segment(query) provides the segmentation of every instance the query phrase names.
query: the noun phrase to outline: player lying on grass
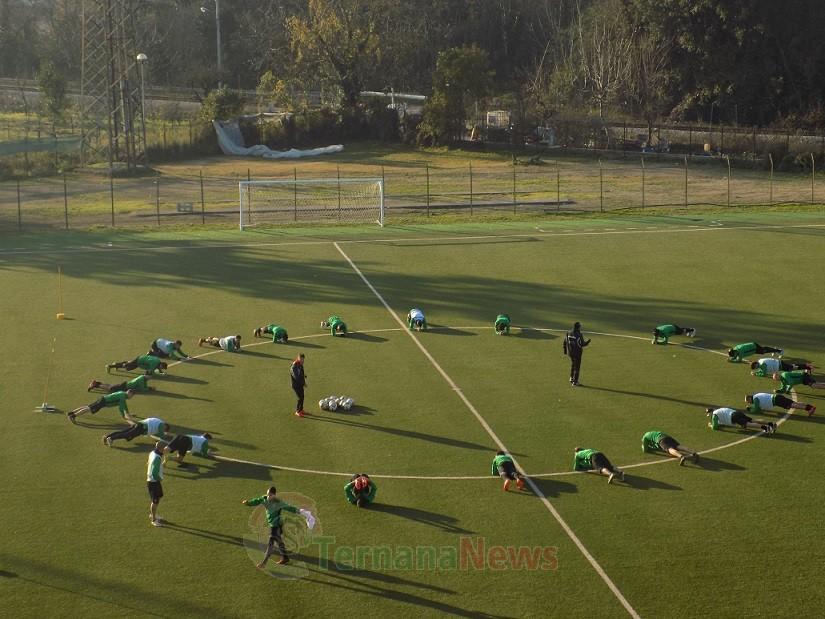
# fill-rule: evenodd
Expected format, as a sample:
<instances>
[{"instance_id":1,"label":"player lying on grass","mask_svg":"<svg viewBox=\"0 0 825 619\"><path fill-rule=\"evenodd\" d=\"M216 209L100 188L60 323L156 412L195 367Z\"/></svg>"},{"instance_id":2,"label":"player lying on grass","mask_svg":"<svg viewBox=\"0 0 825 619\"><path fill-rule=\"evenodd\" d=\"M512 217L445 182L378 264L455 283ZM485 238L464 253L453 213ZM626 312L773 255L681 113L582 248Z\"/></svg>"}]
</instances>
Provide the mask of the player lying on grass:
<instances>
[{"instance_id":1,"label":"player lying on grass","mask_svg":"<svg viewBox=\"0 0 825 619\"><path fill-rule=\"evenodd\" d=\"M409 329L415 329L419 332L427 328L427 322L423 311L419 308L413 308L407 313L406 319Z\"/></svg>"},{"instance_id":2,"label":"player lying on grass","mask_svg":"<svg viewBox=\"0 0 825 619\"><path fill-rule=\"evenodd\" d=\"M181 465L187 452L206 458L209 454L209 442L212 438L212 434L204 433L201 435L187 435L177 434L169 443L166 449L167 453L178 453L176 460Z\"/></svg>"},{"instance_id":3,"label":"player lying on grass","mask_svg":"<svg viewBox=\"0 0 825 619\"><path fill-rule=\"evenodd\" d=\"M673 324L664 324L656 327L653 332L652 344L667 344L670 337L676 335L684 335L688 337L694 337L696 332L695 328L687 327L683 327Z\"/></svg>"},{"instance_id":4,"label":"player lying on grass","mask_svg":"<svg viewBox=\"0 0 825 619\"><path fill-rule=\"evenodd\" d=\"M494 330L497 335L509 334L510 332L511 321L508 314L499 314L496 318L494 324Z\"/></svg>"},{"instance_id":5,"label":"player lying on grass","mask_svg":"<svg viewBox=\"0 0 825 619\"><path fill-rule=\"evenodd\" d=\"M241 350L241 335L233 335L235 336L215 337L208 337L200 338L198 342L198 346L202 346L205 344L229 352L237 352Z\"/></svg>"},{"instance_id":6,"label":"player lying on grass","mask_svg":"<svg viewBox=\"0 0 825 619\"><path fill-rule=\"evenodd\" d=\"M756 414L762 412L766 412L774 408L779 408L787 411L791 409L799 409L807 411L809 416L813 415L816 411L816 407L810 404L799 402L795 402L788 397L782 394L756 393L757 394L747 395L745 399L748 404L747 409L749 413Z\"/></svg>"},{"instance_id":7,"label":"player lying on grass","mask_svg":"<svg viewBox=\"0 0 825 619\"><path fill-rule=\"evenodd\" d=\"M762 358L750 364L752 375L762 377L768 377L775 373L783 371L805 370L812 371L814 366L808 363L798 363L796 364L779 360L779 359L769 357Z\"/></svg>"},{"instance_id":8,"label":"player lying on grass","mask_svg":"<svg viewBox=\"0 0 825 619\"><path fill-rule=\"evenodd\" d=\"M254 337L259 338L266 336L272 336L272 342L288 343L288 334L286 328L274 323L270 324L254 329L253 333Z\"/></svg>"},{"instance_id":9,"label":"player lying on grass","mask_svg":"<svg viewBox=\"0 0 825 619\"><path fill-rule=\"evenodd\" d=\"M734 362L741 362L745 357L757 354L776 354L781 357L783 354L783 349L772 347L762 346L754 341L737 345L728 350L729 361Z\"/></svg>"},{"instance_id":10,"label":"player lying on grass","mask_svg":"<svg viewBox=\"0 0 825 619\"><path fill-rule=\"evenodd\" d=\"M522 475L517 472L516 468L511 456L503 451L498 451L493 459L491 469L491 475L498 475L504 480L503 487L504 492L508 490L512 481L515 481L518 489L523 489L524 485L524 481Z\"/></svg>"},{"instance_id":11,"label":"player lying on grass","mask_svg":"<svg viewBox=\"0 0 825 619\"><path fill-rule=\"evenodd\" d=\"M345 336L347 332L347 325L338 315L332 315L326 320L321 322L320 325L321 329L329 329L332 336L338 335Z\"/></svg>"},{"instance_id":12,"label":"player lying on grass","mask_svg":"<svg viewBox=\"0 0 825 619\"><path fill-rule=\"evenodd\" d=\"M686 457L690 456L695 464L699 459L698 453L683 446L674 438L660 431L649 431L642 436L642 448L645 453L651 451L660 450L679 460L680 467L684 464Z\"/></svg>"},{"instance_id":13,"label":"player lying on grass","mask_svg":"<svg viewBox=\"0 0 825 619\"><path fill-rule=\"evenodd\" d=\"M767 434L773 434L776 430L776 424L772 422L768 422L753 419L741 411L727 407L714 408L710 407L706 409L706 414L710 419L708 426L715 430L723 426L757 429L761 430Z\"/></svg>"},{"instance_id":14,"label":"player lying on grass","mask_svg":"<svg viewBox=\"0 0 825 619\"><path fill-rule=\"evenodd\" d=\"M143 370L146 375L150 375L155 373L162 374L166 371L168 364L159 358L152 355L141 355L130 361L125 361L115 362L106 365L106 370L108 374L113 369L124 369L128 371L136 369Z\"/></svg>"},{"instance_id":15,"label":"player lying on grass","mask_svg":"<svg viewBox=\"0 0 825 619\"><path fill-rule=\"evenodd\" d=\"M134 395L135 390L129 390L125 391L118 391L104 395L91 404L79 407L67 413L68 419L74 424L77 417L86 413L96 414L101 408L117 406L122 417L131 422L134 421L129 413L126 401Z\"/></svg>"},{"instance_id":16,"label":"player lying on grass","mask_svg":"<svg viewBox=\"0 0 825 619\"><path fill-rule=\"evenodd\" d=\"M588 449L577 447L574 450L574 471L595 471L608 477L608 484L612 483L617 474L623 482L625 478L624 472L616 468L603 453L593 449Z\"/></svg>"},{"instance_id":17,"label":"player lying on grass","mask_svg":"<svg viewBox=\"0 0 825 619\"><path fill-rule=\"evenodd\" d=\"M189 355L183 352L181 348L183 343L179 340L171 340L162 338L158 338L151 343L150 348L147 354L160 358L169 358L182 360L186 360L190 359Z\"/></svg>"},{"instance_id":18,"label":"player lying on grass","mask_svg":"<svg viewBox=\"0 0 825 619\"><path fill-rule=\"evenodd\" d=\"M242 501L242 504L253 507L262 504L266 511L267 522L270 527L270 535L266 551L262 561L257 564L257 569L262 569L266 564L274 550L276 543L281 557L277 564L282 565L288 564L290 560L282 537L283 529L281 512L285 511L302 515L307 522L308 528L313 529L315 520L310 511L298 508L277 498L277 487L271 486L265 495Z\"/></svg>"},{"instance_id":19,"label":"player lying on grass","mask_svg":"<svg viewBox=\"0 0 825 619\"><path fill-rule=\"evenodd\" d=\"M346 499L349 503L360 507L364 507L373 502L378 488L366 473L357 473L351 477L350 482L345 485L344 490Z\"/></svg>"},{"instance_id":20,"label":"player lying on grass","mask_svg":"<svg viewBox=\"0 0 825 619\"><path fill-rule=\"evenodd\" d=\"M148 386L149 376L142 374L130 380L115 384L110 384L95 380L91 381L88 386L87 391L100 391L106 393L114 393L120 391L127 391L131 390L137 392L143 392L151 390L153 388Z\"/></svg>"},{"instance_id":21,"label":"player lying on grass","mask_svg":"<svg viewBox=\"0 0 825 619\"><path fill-rule=\"evenodd\" d=\"M170 430L170 426L161 419L154 417L150 417L134 423L127 428L113 432L103 437L103 444L111 447L114 441L123 439L127 441L130 441L139 436L147 435L153 437L159 441L164 441L166 434Z\"/></svg>"},{"instance_id":22,"label":"player lying on grass","mask_svg":"<svg viewBox=\"0 0 825 619\"><path fill-rule=\"evenodd\" d=\"M792 371L786 371L774 373L771 379L781 382L781 387L775 392L785 394L789 393L792 387L796 385L802 385L818 389L825 389L825 383L816 381L809 371L805 370L796 370Z\"/></svg>"}]
</instances>

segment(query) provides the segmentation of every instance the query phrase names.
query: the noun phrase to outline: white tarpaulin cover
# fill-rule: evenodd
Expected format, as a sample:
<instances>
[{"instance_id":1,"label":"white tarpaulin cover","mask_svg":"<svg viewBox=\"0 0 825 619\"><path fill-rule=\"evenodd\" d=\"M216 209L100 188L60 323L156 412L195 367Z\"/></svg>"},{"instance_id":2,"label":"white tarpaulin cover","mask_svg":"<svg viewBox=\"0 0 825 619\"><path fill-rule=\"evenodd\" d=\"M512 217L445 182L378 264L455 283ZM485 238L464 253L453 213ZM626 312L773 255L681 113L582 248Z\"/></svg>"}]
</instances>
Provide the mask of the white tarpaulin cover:
<instances>
[{"instance_id":1,"label":"white tarpaulin cover","mask_svg":"<svg viewBox=\"0 0 825 619\"><path fill-rule=\"evenodd\" d=\"M293 149L285 151L275 151L264 145L257 145L246 148L243 144L243 138L237 121L222 122L215 120L213 124L215 128L219 145L224 154L239 156L255 156L270 159L294 159L341 152L345 148L341 144L305 150Z\"/></svg>"}]
</instances>

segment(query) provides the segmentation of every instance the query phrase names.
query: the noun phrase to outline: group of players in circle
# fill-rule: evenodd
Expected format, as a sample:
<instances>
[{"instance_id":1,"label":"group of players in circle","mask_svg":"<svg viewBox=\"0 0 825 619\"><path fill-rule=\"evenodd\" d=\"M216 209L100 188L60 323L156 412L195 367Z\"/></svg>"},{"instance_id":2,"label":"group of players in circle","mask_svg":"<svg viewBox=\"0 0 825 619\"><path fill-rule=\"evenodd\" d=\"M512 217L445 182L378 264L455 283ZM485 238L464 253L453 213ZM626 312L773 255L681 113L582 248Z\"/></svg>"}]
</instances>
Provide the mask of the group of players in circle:
<instances>
[{"instance_id":1,"label":"group of players in circle","mask_svg":"<svg viewBox=\"0 0 825 619\"><path fill-rule=\"evenodd\" d=\"M176 460L181 465L187 452L208 458L212 436L207 432L195 435L178 434L169 439L170 425L160 418L135 419L129 412L127 401L137 393L151 390L148 380L156 375L165 375L169 360L187 362L192 358L182 351L182 341L160 338L152 342L148 352L133 359L106 364L106 369L141 370L142 374L127 381L114 384L93 379L86 390L103 393L97 400L68 412L67 417L73 423L84 413L96 414L102 408L116 406L129 427L103 436L103 443L110 447L117 440L130 441L139 436L151 436L158 441L150 457L147 482L151 499L150 520L152 525L161 527L162 523L156 512L158 503L163 495L158 472L160 457L164 463L168 453L178 453ZM751 375L769 377L782 384L772 393L747 394L745 410L729 407L707 408L708 426L715 430L725 426L756 429L768 435L776 432L776 423L752 419L746 412L754 414L776 408L805 410L809 416L815 414L816 406L796 401L787 396L794 384L823 389L825 383L813 380L811 363L791 363L781 360L784 350L749 342L728 349L728 361L740 362L753 355L771 354L750 363ZM642 435L643 452L659 451L678 459L681 466L689 458L696 463L699 459L699 453L680 444L677 439L659 430L652 430ZM575 447L573 469L577 471L590 471L606 476L609 484L617 478L624 480L624 472L613 465L605 454L595 449ZM356 473L344 487L345 499L352 504L362 508L374 501L378 489L367 473ZM503 451L497 451L492 461L491 474L502 478L504 492L514 483L519 490L523 489L525 476L519 472L511 456ZM578 386L582 349L591 342L582 338L580 322L565 335L564 351L571 359L571 386ZM306 380L303 365L305 356L301 353L289 367L292 387L298 397L295 416L304 417L303 403ZM666 324L654 328L652 344L667 344L672 336L695 337L695 328ZM209 346L228 352L241 352L241 334L222 337L203 337L198 339L198 346ZM267 494L245 504L264 504L268 518L280 523L280 511L292 507L277 499L273 487ZM275 322L254 329L253 336L257 338L272 338L273 343L287 343L289 339L287 329ZM405 317L409 330L424 331L429 327L422 308L412 308ZM321 322L321 328L329 331L332 336L346 336L348 328L341 316L333 315ZM499 314L494 321L494 334L509 335L511 326L509 314ZM284 564L288 559L279 535L272 535L263 566L277 543Z\"/></svg>"}]
</instances>

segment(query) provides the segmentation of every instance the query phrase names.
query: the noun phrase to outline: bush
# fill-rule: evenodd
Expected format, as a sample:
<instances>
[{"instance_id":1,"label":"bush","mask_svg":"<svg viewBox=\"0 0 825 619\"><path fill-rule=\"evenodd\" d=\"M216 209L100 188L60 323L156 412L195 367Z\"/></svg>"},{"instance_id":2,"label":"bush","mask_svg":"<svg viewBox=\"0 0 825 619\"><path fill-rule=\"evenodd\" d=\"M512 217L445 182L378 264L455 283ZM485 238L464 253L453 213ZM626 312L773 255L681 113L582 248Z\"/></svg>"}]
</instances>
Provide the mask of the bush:
<instances>
[{"instance_id":1,"label":"bush","mask_svg":"<svg viewBox=\"0 0 825 619\"><path fill-rule=\"evenodd\" d=\"M202 100L201 108L198 114L198 118L201 122L210 123L214 120L226 120L233 119L242 114L245 104L245 100L242 94L224 87L212 91Z\"/></svg>"}]
</instances>

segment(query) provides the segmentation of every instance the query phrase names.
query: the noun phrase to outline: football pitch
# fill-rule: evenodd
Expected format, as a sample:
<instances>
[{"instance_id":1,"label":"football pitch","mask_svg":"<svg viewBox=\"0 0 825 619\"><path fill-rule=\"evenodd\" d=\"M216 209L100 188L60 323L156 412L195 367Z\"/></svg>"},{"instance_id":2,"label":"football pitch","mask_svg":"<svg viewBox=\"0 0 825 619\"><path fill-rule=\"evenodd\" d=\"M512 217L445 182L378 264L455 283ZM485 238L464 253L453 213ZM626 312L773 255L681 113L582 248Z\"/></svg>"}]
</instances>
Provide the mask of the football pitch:
<instances>
[{"instance_id":1,"label":"football pitch","mask_svg":"<svg viewBox=\"0 0 825 619\"><path fill-rule=\"evenodd\" d=\"M0 615L7 617L195 617L437 616L490 617L817 617L825 605L821 440L825 439L825 391L800 386L795 397L820 407L818 414L771 412L759 416L781 423L776 434L708 429L705 406L745 407L744 395L776 388L771 379L751 377L748 365L727 363L725 349L748 340L784 348L786 357L825 367L822 268L825 263L825 214L740 211L714 214L628 215L607 218L371 228L301 228L236 231L92 232L3 238L0 242L1 313L6 319L0 461L4 473L0 554ZM105 371L104 364L141 355L157 337L179 338L192 359L149 381L155 391L128 400L135 417L161 417L174 433L212 433L216 458L187 457L187 466L167 461L159 512L168 526L150 527L145 477L152 440L144 436L106 448L100 438L126 425L113 407L68 423L65 412L97 398L85 390L91 378L115 383L137 374ZM241 505L273 484L284 499L311 510L318 520L313 531L289 514L285 528L293 562L256 570L269 534L259 510ZM575 446L599 449L627 473L623 482L571 471ZM659 429L703 454L697 465L641 451L641 435ZM577 320L592 343L584 352L580 388L570 388L562 335ZM511 452L531 483L505 493L489 468L497 449ZM361 510L345 501L343 487L354 472L367 472L378 486L375 504ZM297 419L287 371L293 358L306 354L307 417ZM695 327L696 338L673 337L668 346L651 346L651 329L662 322ZM243 351L228 353L197 346L198 337L242 334ZM252 337L253 328L274 321L289 329L287 345ZM330 395L350 395L357 402L351 411L320 411L317 400ZM430 329L412 333L401 323L413 306L425 310ZM332 313L342 316L352 333L333 338L318 325ZM504 311L514 324L510 336L495 336L492 320ZM65 320L57 321L59 266ZM44 400L59 409L51 413L32 410Z\"/></svg>"}]
</instances>

